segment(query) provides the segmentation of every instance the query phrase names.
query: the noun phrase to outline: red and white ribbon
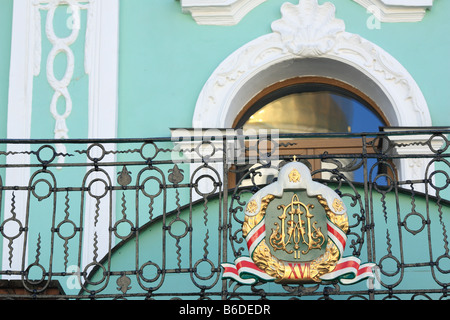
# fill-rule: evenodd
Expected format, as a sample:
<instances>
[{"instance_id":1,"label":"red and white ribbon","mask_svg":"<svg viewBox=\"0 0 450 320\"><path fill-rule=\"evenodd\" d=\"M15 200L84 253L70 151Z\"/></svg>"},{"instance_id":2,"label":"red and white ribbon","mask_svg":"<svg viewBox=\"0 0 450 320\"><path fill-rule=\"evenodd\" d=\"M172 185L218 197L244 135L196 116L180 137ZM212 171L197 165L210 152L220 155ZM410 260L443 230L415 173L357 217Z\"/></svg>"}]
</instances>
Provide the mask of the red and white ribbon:
<instances>
[{"instance_id":1,"label":"red and white ribbon","mask_svg":"<svg viewBox=\"0 0 450 320\"><path fill-rule=\"evenodd\" d=\"M249 257L240 257L236 259L234 264L228 263L221 264L224 269L223 278L227 278L232 279L242 284L250 285L255 283L260 280L265 281L274 281L276 278L271 277L261 270L254 264L253 260Z\"/></svg>"},{"instance_id":2,"label":"red and white ribbon","mask_svg":"<svg viewBox=\"0 0 450 320\"><path fill-rule=\"evenodd\" d=\"M351 256L349 257L341 258L338 262L334 270L330 273L324 275L319 278L325 280L332 280L337 279L343 284L353 284L370 277L374 278L374 274L372 268L376 265L373 263L368 263L361 265L361 260L355 257Z\"/></svg>"},{"instance_id":3,"label":"red and white ribbon","mask_svg":"<svg viewBox=\"0 0 450 320\"><path fill-rule=\"evenodd\" d=\"M330 221L327 219L327 226L328 236L336 245L340 253L340 257L334 270L330 273L321 276L320 279L327 281L338 279L343 284L352 284L370 277L374 277L373 271L374 263L368 263L361 265L360 259L352 256L348 257L342 257L346 245L347 237L344 232ZM248 250L250 257L243 256L236 259L234 264L230 263L223 263L222 266L224 269L223 278L227 278L232 279L242 284L250 285L255 283L260 280L265 281L273 281L276 279L268 275L256 266L251 258L255 249L264 238L266 234L264 218L260 223L253 228L248 234L245 239L247 243Z\"/></svg>"},{"instance_id":4,"label":"red and white ribbon","mask_svg":"<svg viewBox=\"0 0 450 320\"><path fill-rule=\"evenodd\" d=\"M327 226L328 236L335 244L338 248L340 253L340 257L342 257L345 248L347 237L345 233L339 228L334 224L331 221L327 220Z\"/></svg>"},{"instance_id":5,"label":"red and white ribbon","mask_svg":"<svg viewBox=\"0 0 450 320\"><path fill-rule=\"evenodd\" d=\"M334 270L330 273L321 276L320 279L325 280L331 280L338 279L343 284L352 284L370 277L374 277L372 268L376 265L373 263L368 263L361 265L361 260L353 256L342 258L347 238L346 234L329 220L327 220L328 237L333 241L338 248L340 253L340 257Z\"/></svg>"},{"instance_id":6,"label":"red and white ribbon","mask_svg":"<svg viewBox=\"0 0 450 320\"><path fill-rule=\"evenodd\" d=\"M245 239L247 243L248 250L250 257L253 255L253 252L259 244L265 237L266 233L265 224L265 219L262 219L256 226L251 229L251 230L245 238Z\"/></svg>"},{"instance_id":7,"label":"red and white ribbon","mask_svg":"<svg viewBox=\"0 0 450 320\"><path fill-rule=\"evenodd\" d=\"M273 281L276 279L268 275L263 271L257 267L251 258L254 250L265 237L266 233L265 228L265 221L263 218L247 235L245 238L250 256L250 257L243 256L236 259L234 264L228 263L221 264L224 269L223 278L230 278L242 284L253 284L260 280L265 281Z\"/></svg>"}]
</instances>

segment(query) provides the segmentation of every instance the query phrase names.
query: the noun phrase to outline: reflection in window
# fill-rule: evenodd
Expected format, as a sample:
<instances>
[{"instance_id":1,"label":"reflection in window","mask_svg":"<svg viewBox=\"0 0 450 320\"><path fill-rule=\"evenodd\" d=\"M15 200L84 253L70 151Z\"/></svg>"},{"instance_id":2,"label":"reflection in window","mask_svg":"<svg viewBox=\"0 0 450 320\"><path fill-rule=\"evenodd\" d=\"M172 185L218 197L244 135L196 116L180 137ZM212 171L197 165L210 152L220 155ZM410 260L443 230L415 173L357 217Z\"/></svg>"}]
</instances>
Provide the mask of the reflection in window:
<instances>
[{"instance_id":1,"label":"reflection in window","mask_svg":"<svg viewBox=\"0 0 450 320\"><path fill-rule=\"evenodd\" d=\"M368 103L354 93L329 85L313 84L301 85L284 87L268 94L249 107L237 124L238 128L258 130L259 129L278 129L281 134L286 133L338 133L361 132L378 132L380 127L385 125L381 118L371 107ZM302 146L292 149L292 155L317 155L327 151L331 154L362 153L361 140L347 139L336 139L321 141L314 141L312 148L305 145L312 145L310 140L307 144L304 139L295 141ZM258 177L257 183L270 183L277 173L277 168L264 169L264 174ZM334 164L311 159L311 170L336 168ZM345 173L347 179L363 182L362 168L358 171ZM315 177L326 179L331 179L331 173L325 172ZM350 163L353 159L338 159L344 166ZM271 164L276 167L278 163Z\"/></svg>"},{"instance_id":2,"label":"reflection in window","mask_svg":"<svg viewBox=\"0 0 450 320\"><path fill-rule=\"evenodd\" d=\"M379 127L383 125L382 121L367 107L359 101L351 97L341 94L328 91L322 91L318 92L313 92L295 93L280 97L264 105L256 111L251 107L251 114L247 113L241 121L243 129L279 129L281 133L314 133L347 132L373 132L378 131Z\"/></svg>"}]
</instances>

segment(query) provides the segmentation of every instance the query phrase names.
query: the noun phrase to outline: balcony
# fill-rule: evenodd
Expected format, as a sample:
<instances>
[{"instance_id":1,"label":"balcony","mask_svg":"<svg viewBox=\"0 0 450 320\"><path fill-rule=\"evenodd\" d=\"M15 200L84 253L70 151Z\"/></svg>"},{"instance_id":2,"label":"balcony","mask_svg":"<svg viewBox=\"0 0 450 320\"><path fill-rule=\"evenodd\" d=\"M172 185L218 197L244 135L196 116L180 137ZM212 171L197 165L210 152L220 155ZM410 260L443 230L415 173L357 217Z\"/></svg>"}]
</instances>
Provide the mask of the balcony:
<instances>
[{"instance_id":1,"label":"balcony","mask_svg":"<svg viewBox=\"0 0 450 320\"><path fill-rule=\"evenodd\" d=\"M79 140L0 140L0 229L2 245L1 287L15 290L1 290L2 298L13 299L259 299L440 299L446 297L450 278L450 260L447 231L450 221L450 175L448 128L384 128L381 132L358 134L313 134L279 135L274 132L247 134L233 130L174 130L171 138ZM335 191L345 203L349 220L345 253L376 265L374 280L348 285L333 281L311 284L268 284L260 281L248 286L222 277L222 264L248 254L242 230L245 209L251 196L277 179L280 168L293 161L303 163L309 170L313 179ZM61 144L65 146L65 153L57 153Z\"/></svg>"}]
</instances>

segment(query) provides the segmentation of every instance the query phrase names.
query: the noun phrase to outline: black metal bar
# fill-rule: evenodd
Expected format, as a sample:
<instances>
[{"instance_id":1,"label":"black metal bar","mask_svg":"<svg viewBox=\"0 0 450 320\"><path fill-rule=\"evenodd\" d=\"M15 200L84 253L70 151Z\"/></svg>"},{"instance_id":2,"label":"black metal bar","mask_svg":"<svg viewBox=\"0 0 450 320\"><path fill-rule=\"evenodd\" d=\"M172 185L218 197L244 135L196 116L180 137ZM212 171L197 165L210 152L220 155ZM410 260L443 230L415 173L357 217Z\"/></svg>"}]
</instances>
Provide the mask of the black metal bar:
<instances>
[{"instance_id":1,"label":"black metal bar","mask_svg":"<svg viewBox=\"0 0 450 320\"><path fill-rule=\"evenodd\" d=\"M20 279L28 295L6 294L6 298L60 299L171 298L175 297L227 299L234 298L344 298L445 297L449 283L446 261L450 259L447 235L450 203L447 198L450 193L450 154L447 128L425 128L372 133L280 134L277 140L325 138L333 145L333 139L342 138L361 140L360 151L353 153L295 154L297 160L309 165L320 162L320 167L311 168L313 179L325 173L332 175L330 180L315 179L333 187L348 203L350 226L348 244L354 254L378 265L380 279L374 288L346 287L336 282L313 286L291 285L278 286L278 291L262 283L249 288L221 278L221 264L245 254L246 246L241 230L247 198L272 181L257 183L254 178L260 177L265 168L278 166L278 162L260 163L263 158L259 152L236 159L228 151L229 143L242 138L229 132L210 141L201 136L183 137L183 141L192 141L192 154L180 159L172 156L180 150L174 147L178 140L165 137L137 139L76 139L64 140L42 139L12 140L0 139L0 150L10 145L23 146L23 151L0 151L0 231L6 260L0 273L2 277ZM395 164L397 160L422 161L427 165L426 174L401 180L397 177ZM406 256L413 250L407 237L424 238L429 256L411 260ZM426 288L410 289L415 283L405 285L412 271L428 270L431 280ZM77 288L58 294L48 294L49 284L56 280L63 284L71 279L81 279ZM52 145L62 143L74 150L64 155L56 153ZM424 149L421 153L393 151L418 145ZM18 185L10 184L10 178L29 171ZM411 144L394 143L397 136L409 136ZM16 163L15 156L29 154L30 162ZM293 153L278 157L280 163L292 160ZM209 146L211 154L201 154L200 145ZM440 149L434 150L433 139L443 142ZM360 171L363 177L357 181L349 175ZM95 220L104 216L106 225L97 226ZM92 261L82 261L87 251L93 257ZM258 141L259 135L243 137L242 139ZM410 225L410 217L418 218L416 227ZM19 250L14 245L20 240L25 243ZM85 226L91 226L95 232L90 236ZM8 267L9 260L13 262L21 268ZM335 165L332 169L321 167L325 163ZM177 285L175 279L183 279L185 285ZM144 147L152 147L154 152L144 152ZM374 138L383 145L378 146L369 138ZM420 135L422 140L416 142L412 137ZM99 155L94 156L93 148L98 147ZM103 228L103 238L98 236L99 228ZM206 184L213 189L206 191L202 189ZM20 194L25 203L17 203ZM104 194L94 193L104 189ZM78 271L69 270L70 265Z\"/></svg>"}]
</instances>

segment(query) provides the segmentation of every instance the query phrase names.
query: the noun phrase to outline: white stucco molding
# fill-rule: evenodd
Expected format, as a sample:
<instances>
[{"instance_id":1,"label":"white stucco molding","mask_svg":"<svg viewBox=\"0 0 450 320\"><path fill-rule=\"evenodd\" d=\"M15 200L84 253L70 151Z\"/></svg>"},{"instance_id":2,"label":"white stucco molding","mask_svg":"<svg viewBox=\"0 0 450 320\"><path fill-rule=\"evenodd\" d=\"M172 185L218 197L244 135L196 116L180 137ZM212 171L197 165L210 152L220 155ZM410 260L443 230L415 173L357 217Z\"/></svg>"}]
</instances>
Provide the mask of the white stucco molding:
<instances>
[{"instance_id":1,"label":"white stucco molding","mask_svg":"<svg viewBox=\"0 0 450 320\"><path fill-rule=\"evenodd\" d=\"M414 1L406 0L352 0L367 9L367 11L375 15L377 19L383 22L417 22L422 20L427 12L433 5L433 0L418 0Z\"/></svg>"},{"instance_id":2,"label":"white stucco molding","mask_svg":"<svg viewBox=\"0 0 450 320\"><path fill-rule=\"evenodd\" d=\"M190 13L196 22L201 25L234 25L240 22L241 19L248 13L266 0L181 0L182 11L185 13Z\"/></svg>"},{"instance_id":3,"label":"white stucco molding","mask_svg":"<svg viewBox=\"0 0 450 320\"><path fill-rule=\"evenodd\" d=\"M30 17L32 13L31 3L25 0L14 2L13 13L10 69L9 82L7 125L7 138L14 139L29 139L31 132L32 87L35 70L35 66L32 43L34 43L35 27L34 21ZM14 195L12 191L4 191L4 211L3 221L14 216L11 211L15 212L17 220L25 222L26 214L26 194L18 192ZM2 265L2 270L21 270L22 254L24 241L23 236L19 236L10 246L14 253L14 259L9 262L9 241L3 238ZM27 186L30 176L30 168L23 168L16 170L8 168L5 173L5 185L12 186ZM6 158L7 164L30 163L30 158L29 154L19 152L30 151L30 145L22 145L8 144L7 152L18 152L18 156ZM11 279L20 277L3 275L2 279ZM15 209L13 209L12 199L15 198ZM9 229L3 231L8 234Z\"/></svg>"},{"instance_id":4,"label":"white stucco molding","mask_svg":"<svg viewBox=\"0 0 450 320\"><path fill-rule=\"evenodd\" d=\"M446 148L446 144L442 135L438 134L431 134L427 132L430 129L439 129L439 127L430 128L417 128L403 127L399 128L392 127L388 128L383 128L383 132L396 132L397 134L388 136L388 141L383 141L385 152L394 156L405 156L401 158L394 159L394 163L397 168L401 168L398 173L398 177L399 181L405 181L409 180L414 182L414 190L422 192L426 192L426 188L424 183L420 183L416 182L426 179L430 179L431 172L434 172L434 165L433 158L437 156L440 149ZM412 130L417 134L408 134L402 135L398 132L407 132ZM431 188L428 188L428 193L435 196L435 191ZM443 130L448 130L448 127L440 127ZM422 130L424 134L419 134ZM428 157L423 157L425 155Z\"/></svg>"},{"instance_id":5,"label":"white stucco molding","mask_svg":"<svg viewBox=\"0 0 450 320\"><path fill-rule=\"evenodd\" d=\"M191 14L194 20L201 25L234 25L240 22L241 19L251 11L266 0L180 0L183 12ZM427 12L433 5L433 0L416 0L413 2L409 0L352 0L366 8L368 13L374 14L379 21L384 22L417 22L422 20Z\"/></svg>"}]
</instances>

